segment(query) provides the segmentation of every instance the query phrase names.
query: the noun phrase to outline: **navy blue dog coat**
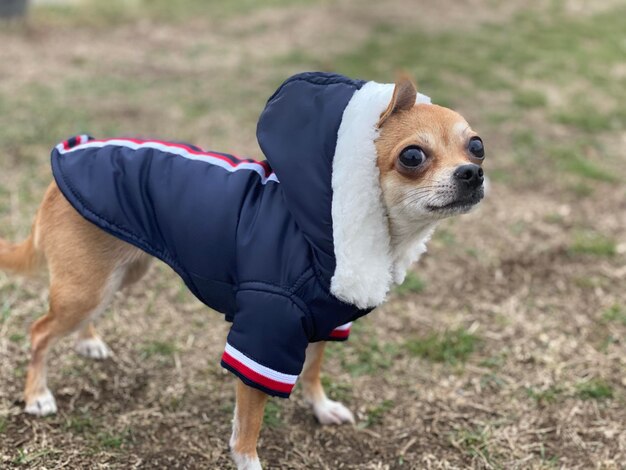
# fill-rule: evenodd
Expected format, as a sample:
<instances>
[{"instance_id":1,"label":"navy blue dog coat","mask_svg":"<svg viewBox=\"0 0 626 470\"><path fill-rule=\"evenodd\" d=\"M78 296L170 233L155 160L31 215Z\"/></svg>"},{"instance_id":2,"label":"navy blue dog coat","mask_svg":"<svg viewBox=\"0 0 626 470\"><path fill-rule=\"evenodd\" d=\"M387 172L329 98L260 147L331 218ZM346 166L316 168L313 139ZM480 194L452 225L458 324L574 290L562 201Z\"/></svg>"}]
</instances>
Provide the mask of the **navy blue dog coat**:
<instances>
[{"instance_id":1,"label":"navy blue dog coat","mask_svg":"<svg viewBox=\"0 0 626 470\"><path fill-rule=\"evenodd\" d=\"M82 134L56 146L52 152L52 167L55 181L66 198L82 216L109 233L157 257L173 268L199 300L223 314L232 324L221 364L248 384L274 396L288 397L302 368L309 342L346 339L351 322L381 303L394 282L401 282L408 263L391 252L377 169L374 142L377 135L376 122L392 98L393 86L350 79L339 75L323 73L304 73L288 79L270 98L258 122L257 137L267 161L243 160L227 154L203 151L194 146L151 140L123 139L96 140ZM417 100L428 101L422 94Z\"/></svg>"}]
</instances>

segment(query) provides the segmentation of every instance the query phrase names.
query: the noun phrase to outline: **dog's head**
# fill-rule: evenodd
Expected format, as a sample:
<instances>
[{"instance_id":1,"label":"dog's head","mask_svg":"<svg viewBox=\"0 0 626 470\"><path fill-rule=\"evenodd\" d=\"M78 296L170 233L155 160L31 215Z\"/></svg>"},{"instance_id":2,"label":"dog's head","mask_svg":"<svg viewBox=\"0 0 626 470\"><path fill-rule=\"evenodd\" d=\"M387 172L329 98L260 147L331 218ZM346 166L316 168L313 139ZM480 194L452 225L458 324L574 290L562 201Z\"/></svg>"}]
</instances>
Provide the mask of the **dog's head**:
<instances>
[{"instance_id":1,"label":"dog's head","mask_svg":"<svg viewBox=\"0 0 626 470\"><path fill-rule=\"evenodd\" d=\"M484 197L482 162L486 156L482 141L461 115L447 108L430 104L416 104L416 87L409 78L401 78L396 83L392 99L378 122L380 133L376 142L377 158L384 201L391 218L402 218L405 222L432 221L467 212Z\"/></svg>"}]
</instances>

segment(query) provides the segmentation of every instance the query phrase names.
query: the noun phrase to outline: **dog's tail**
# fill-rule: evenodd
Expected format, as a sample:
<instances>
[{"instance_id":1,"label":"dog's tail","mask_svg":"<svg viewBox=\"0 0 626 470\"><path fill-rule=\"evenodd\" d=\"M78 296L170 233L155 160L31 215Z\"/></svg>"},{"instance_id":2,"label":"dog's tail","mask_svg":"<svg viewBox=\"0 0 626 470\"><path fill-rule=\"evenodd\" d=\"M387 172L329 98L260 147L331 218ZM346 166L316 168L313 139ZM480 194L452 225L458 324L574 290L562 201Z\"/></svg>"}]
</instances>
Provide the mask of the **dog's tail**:
<instances>
[{"instance_id":1,"label":"dog's tail","mask_svg":"<svg viewBox=\"0 0 626 470\"><path fill-rule=\"evenodd\" d=\"M41 264L41 257L35 246L33 232L27 239L20 243L14 244L0 238L0 269L26 275L31 274L39 268Z\"/></svg>"}]
</instances>

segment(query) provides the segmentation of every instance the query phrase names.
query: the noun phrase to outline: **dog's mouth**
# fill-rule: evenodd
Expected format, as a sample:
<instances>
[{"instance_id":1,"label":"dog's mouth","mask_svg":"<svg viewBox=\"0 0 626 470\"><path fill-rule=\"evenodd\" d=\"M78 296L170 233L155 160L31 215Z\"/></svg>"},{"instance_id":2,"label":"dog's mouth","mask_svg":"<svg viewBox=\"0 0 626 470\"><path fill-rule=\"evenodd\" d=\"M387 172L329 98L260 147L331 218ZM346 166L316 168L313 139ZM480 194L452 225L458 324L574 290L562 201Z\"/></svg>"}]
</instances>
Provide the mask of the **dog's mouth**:
<instances>
[{"instance_id":1,"label":"dog's mouth","mask_svg":"<svg viewBox=\"0 0 626 470\"><path fill-rule=\"evenodd\" d=\"M439 205L430 205L426 206L429 211L434 213L450 215L454 214L465 213L471 210L484 196L484 191L482 187L468 195L464 195L450 202Z\"/></svg>"}]
</instances>

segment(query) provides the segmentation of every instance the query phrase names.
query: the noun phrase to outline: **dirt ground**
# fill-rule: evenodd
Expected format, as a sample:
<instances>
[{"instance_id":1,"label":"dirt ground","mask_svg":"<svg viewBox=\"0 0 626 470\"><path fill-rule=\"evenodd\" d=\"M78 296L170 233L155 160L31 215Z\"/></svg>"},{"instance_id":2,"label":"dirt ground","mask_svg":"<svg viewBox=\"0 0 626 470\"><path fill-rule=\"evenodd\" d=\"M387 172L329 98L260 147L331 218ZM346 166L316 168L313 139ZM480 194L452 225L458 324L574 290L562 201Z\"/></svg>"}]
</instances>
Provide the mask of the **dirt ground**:
<instances>
[{"instance_id":1,"label":"dirt ground","mask_svg":"<svg viewBox=\"0 0 626 470\"><path fill-rule=\"evenodd\" d=\"M489 195L476 212L442 224L410 278L385 305L357 323L349 342L329 347L324 381L331 398L343 401L357 416L357 426L321 427L296 391L291 399L270 401L260 442L260 458L266 468L297 469L626 469L626 123L626 34L622 26L626 2L447 0L442 1L274 0L263 6L252 2L82 1L71 5L35 5L27 22L0 23L0 237L16 240L25 237L50 176L48 150L61 139L85 131L97 136L138 135L192 142L203 147L262 158L255 139L255 122L267 98L284 78L301 70L324 69L389 82L397 70L408 70L432 100L457 108L482 135L488 151L485 168L491 182ZM47 307L46 279L23 279L0 273L0 468L232 468L227 448L234 397L234 379L218 366L229 324L195 300L166 265L155 264L146 279L116 299L98 327L115 356L95 363L74 355L70 337L58 345L51 356L49 381L59 406L59 414L39 420L23 414L21 394L28 357L28 327Z\"/></svg>"}]
</instances>

